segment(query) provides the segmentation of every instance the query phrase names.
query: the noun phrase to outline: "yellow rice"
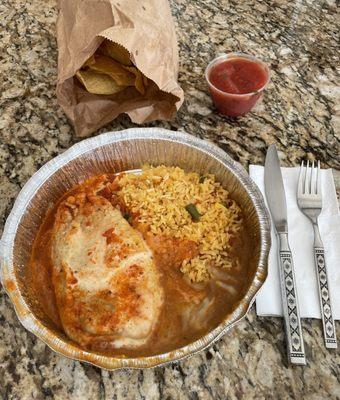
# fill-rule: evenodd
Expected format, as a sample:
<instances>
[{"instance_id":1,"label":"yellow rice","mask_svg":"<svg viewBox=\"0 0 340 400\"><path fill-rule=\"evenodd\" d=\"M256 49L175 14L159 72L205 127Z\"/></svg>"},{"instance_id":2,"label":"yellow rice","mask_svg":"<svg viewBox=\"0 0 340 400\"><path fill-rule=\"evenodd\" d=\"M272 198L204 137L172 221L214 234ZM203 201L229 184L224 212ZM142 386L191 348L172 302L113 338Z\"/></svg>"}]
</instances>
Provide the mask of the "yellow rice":
<instances>
[{"instance_id":1,"label":"yellow rice","mask_svg":"<svg viewBox=\"0 0 340 400\"><path fill-rule=\"evenodd\" d=\"M146 225L153 234L195 241L199 247L199 256L184 261L181 267L181 271L190 278L192 282L200 282L209 280L212 268L231 268L235 263L235 256L231 257L230 252L230 239L239 236L243 223L241 216L241 211L237 203L229 198L229 194L216 179L213 175L205 175L203 180L198 173L187 173L177 167L170 167L160 166L156 167L144 166L141 175L127 174L122 176L119 181L119 195L129 210L133 213L137 213L137 223ZM195 204L197 209L201 216L198 222L194 222L190 214L184 207L190 203Z\"/></svg>"}]
</instances>

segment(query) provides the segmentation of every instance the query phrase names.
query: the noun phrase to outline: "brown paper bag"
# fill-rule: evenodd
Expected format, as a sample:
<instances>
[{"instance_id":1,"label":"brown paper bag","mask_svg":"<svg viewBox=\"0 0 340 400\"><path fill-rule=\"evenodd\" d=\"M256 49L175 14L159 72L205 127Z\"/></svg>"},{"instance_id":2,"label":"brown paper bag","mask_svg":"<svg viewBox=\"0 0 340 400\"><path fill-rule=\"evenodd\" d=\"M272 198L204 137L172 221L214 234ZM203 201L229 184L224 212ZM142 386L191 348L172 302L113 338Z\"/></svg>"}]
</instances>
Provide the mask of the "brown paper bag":
<instances>
[{"instance_id":1,"label":"brown paper bag","mask_svg":"<svg viewBox=\"0 0 340 400\"><path fill-rule=\"evenodd\" d=\"M58 62L57 99L74 126L76 135L82 137L87 136L112 120L122 113L128 114L132 121L139 124L154 120L170 120L183 101L183 92L177 82L178 66L178 51L173 21L167 0L59 0L59 15L57 24ZM124 46L129 51L131 60L138 69L152 82L147 88L146 95L141 95L133 86L118 93L110 95L97 95L89 93L82 87L74 76L89 57L93 54L105 38Z\"/></svg>"}]
</instances>

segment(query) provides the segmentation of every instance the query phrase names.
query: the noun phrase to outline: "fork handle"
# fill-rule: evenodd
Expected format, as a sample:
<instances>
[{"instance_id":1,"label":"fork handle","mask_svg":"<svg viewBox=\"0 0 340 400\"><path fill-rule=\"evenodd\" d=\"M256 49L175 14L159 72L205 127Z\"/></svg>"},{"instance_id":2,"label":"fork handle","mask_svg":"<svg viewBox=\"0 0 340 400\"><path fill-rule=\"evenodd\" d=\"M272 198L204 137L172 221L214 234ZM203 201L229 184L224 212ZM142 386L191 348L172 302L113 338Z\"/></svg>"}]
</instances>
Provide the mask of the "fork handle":
<instances>
[{"instance_id":1,"label":"fork handle","mask_svg":"<svg viewBox=\"0 0 340 400\"><path fill-rule=\"evenodd\" d=\"M287 233L278 233L279 243L279 268L282 298L283 311L287 342L287 348L289 361L293 364L305 365L306 363L303 338L302 334L299 308L292 255L289 245Z\"/></svg>"},{"instance_id":2,"label":"fork handle","mask_svg":"<svg viewBox=\"0 0 340 400\"><path fill-rule=\"evenodd\" d=\"M317 278L318 284L320 305L322 318L324 336L325 344L326 348L330 348L337 349L337 343L335 325L332 313L332 309L331 305L329 288L328 284L328 280L325 257L323 244L320 236L318 226L317 224L313 224L314 232L314 255Z\"/></svg>"}]
</instances>

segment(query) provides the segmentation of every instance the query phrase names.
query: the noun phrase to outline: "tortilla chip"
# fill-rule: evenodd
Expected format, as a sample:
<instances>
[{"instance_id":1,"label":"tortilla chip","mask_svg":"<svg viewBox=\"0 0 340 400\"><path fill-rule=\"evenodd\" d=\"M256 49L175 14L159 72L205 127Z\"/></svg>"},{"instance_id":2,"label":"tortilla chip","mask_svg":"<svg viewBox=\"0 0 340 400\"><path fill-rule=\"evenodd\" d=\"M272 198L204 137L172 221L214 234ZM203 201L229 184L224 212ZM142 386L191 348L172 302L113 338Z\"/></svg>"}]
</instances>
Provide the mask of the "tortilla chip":
<instances>
[{"instance_id":1,"label":"tortilla chip","mask_svg":"<svg viewBox=\"0 0 340 400\"><path fill-rule=\"evenodd\" d=\"M135 80L134 84L139 93L141 93L143 96L145 93L145 89L143 83L143 78L142 74L136 67L132 66L123 66L124 68L135 75Z\"/></svg>"},{"instance_id":2,"label":"tortilla chip","mask_svg":"<svg viewBox=\"0 0 340 400\"><path fill-rule=\"evenodd\" d=\"M124 89L124 86L119 86L114 79L112 79L109 75L98 73L90 70L84 71L85 70L80 70L76 72L76 76L86 89L90 93L95 94L108 95L116 93Z\"/></svg>"},{"instance_id":3,"label":"tortilla chip","mask_svg":"<svg viewBox=\"0 0 340 400\"><path fill-rule=\"evenodd\" d=\"M113 79L114 79L119 86L134 86L135 78L134 74L126 70L123 66L112 59L108 57L101 55L95 55L94 58L95 61L89 65L90 69L97 72L109 75Z\"/></svg>"},{"instance_id":4,"label":"tortilla chip","mask_svg":"<svg viewBox=\"0 0 340 400\"><path fill-rule=\"evenodd\" d=\"M112 42L108 40L104 40L98 50L100 53L111 58L120 63L127 66L132 65L132 63L130 59L130 55L127 49L117 43Z\"/></svg>"},{"instance_id":5,"label":"tortilla chip","mask_svg":"<svg viewBox=\"0 0 340 400\"><path fill-rule=\"evenodd\" d=\"M84 64L83 67L88 67L94 64L95 62L95 58L93 54Z\"/></svg>"}]
</instances>

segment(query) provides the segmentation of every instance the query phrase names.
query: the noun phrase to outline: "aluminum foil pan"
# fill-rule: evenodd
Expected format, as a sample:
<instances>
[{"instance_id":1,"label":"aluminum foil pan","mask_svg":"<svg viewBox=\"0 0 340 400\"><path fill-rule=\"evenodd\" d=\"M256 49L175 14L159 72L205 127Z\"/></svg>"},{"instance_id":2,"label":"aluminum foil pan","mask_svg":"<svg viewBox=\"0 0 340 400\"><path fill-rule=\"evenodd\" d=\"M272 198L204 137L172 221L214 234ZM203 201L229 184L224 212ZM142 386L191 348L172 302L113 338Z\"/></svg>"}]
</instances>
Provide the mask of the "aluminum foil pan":
<instances>
[{"instance_id":1,"label":"aluminum foil pan","mask_svg":"<svg viewBox=\"0 0 340 400\"><path fill-rule=\"evenodd\" d=\"M14 306L19 319L25 328L42 340L53 350L67 357L89 363L105 369L132 368L148 368L179 360L197 353L216 341L246 315L267 275L267 260L270 247L270 230L268 214L261 194L244 169L224 152L214 145L183 133L156 128L142 128L108 133L82 141L46 164L29 180L21 191L7 220L1 242L1 276L2 282ZM144 163L172 165L200 173L213 173L226 186L243 210L252 248L248 268L250 275L249 286L246 293L233 312L225 317L217 327L200 339L186 346L167 353L148 357L129 358L104 356L93 352L84 350L69 340L44 312L29 280L27 266L34 238L48 208L66 191L88 177L105 172L116 172L137 169Z\"/></svg>"}]
</instances>

